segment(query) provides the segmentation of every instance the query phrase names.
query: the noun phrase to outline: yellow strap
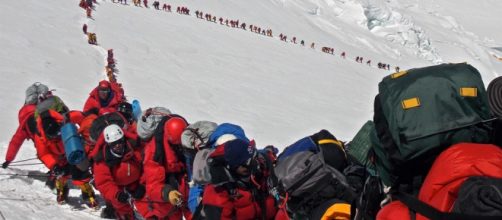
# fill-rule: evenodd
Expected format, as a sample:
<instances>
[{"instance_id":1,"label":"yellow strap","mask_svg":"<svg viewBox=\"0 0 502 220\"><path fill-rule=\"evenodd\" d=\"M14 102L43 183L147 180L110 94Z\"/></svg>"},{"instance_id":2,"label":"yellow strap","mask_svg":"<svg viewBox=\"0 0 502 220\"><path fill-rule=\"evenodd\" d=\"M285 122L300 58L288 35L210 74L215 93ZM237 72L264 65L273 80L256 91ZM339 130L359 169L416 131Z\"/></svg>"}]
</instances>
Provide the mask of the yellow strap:
<instances>
[{"instance_id":1,"label":"yellow strap","mask_svg":"<svg viewBox=\"0 0 502 220\"><path fill-rule=\"evenodd\" d=\"M477 97L477 88L475 87L463 87L461 88L460 89L460 95L464 97Z\"/></svg>"},{"instance_id":2,"label":"yellow strap","mask_svg":"<svg viewBox=\"0 0 502 220\"><path fill-rule=\"evenodd\" d=\"M391 74L391 78L393 79L398 78L402 76L407 74L407 71L399 71L401 72L396 72L398 73Z\"/></svg>"},{"instance_id":3,"label":"yellow strap","mask_svg":"<svg viewBox=\"0 0 502 220\"><path fill-rule=\"evenodd\" d=\"M341 146L342 146L342 143L340 141L332 139L323 139L321 140L320 141L319 139L318 144L328 144L330 143L335 144Z\"/></svg>"},{"instance_id":4,"label":"yellow strap","mask_svg":"<svg viewBox=\"0 0 502 220\"><path fill-rule=\"evenodd\" d=\"M404 110L407 110L412 108L419 107L420 105L420 101L418 97L413 97L415 98L406 99L402 101L402 106Z\"/></svg>"},{"instance_id":5,"label":"yellow strap","mask_svg":"<svg viewBox=\"0 0 502 220\"><path fill-rule=\"evenodd\" d=\"M318 141L318 144L333 144L337 145L344 153L346 159L347 157L345 150L343 146L343 143L337 140L331 139L323 139Z\"/></svg>"},{"instance_id":6,"label":"yellow strap","mask_svg":"<svg viewBox=\"0 0 502 220\"><path fill-rule=\"evenodd\" d=\"M337 203L328 208L321 218L321 220L350 220L351 214L351 206L350 204L342 203Z\"/></svg>"}]
</instances>

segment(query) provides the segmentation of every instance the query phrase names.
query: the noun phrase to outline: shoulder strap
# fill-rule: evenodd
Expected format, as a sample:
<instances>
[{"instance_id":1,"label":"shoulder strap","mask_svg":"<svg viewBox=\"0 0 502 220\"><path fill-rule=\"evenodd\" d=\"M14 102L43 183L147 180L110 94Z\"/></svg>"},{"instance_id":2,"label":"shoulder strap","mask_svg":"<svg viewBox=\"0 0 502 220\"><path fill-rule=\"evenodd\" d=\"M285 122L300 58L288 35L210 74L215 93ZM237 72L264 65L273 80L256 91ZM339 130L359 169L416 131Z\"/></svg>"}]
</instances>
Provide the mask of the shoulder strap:
<instances>
[{"instance_id":1,"label":"shoulder strap","mask_svg":"<svg viewBox=\"0 0 502 220\"><path fill-rule=\"evenodd\" d=\"M164 136L164 126L165 122L171 118L170 116L164 116L160 122L158 124L154 134L155 142L155 147L154 158L153 156L154 161L160 164L164 164L165 162L165 152L163 140Z\"/></svg>"},{"instance_id":2,"label":"shoulder strap","mask_svg":"<svg viewBox=\"0 0 502 220\"><path fill-rule=\"evenodd\" d=\"M502 219L502 216L480 216L472 215L457 213L450 213L442 212L410 195L402 192L398 192L392 195L406 205L410 209L432 220L470 220L474 219L479 220L497 220Z\"/></svg>"}]
</instances>

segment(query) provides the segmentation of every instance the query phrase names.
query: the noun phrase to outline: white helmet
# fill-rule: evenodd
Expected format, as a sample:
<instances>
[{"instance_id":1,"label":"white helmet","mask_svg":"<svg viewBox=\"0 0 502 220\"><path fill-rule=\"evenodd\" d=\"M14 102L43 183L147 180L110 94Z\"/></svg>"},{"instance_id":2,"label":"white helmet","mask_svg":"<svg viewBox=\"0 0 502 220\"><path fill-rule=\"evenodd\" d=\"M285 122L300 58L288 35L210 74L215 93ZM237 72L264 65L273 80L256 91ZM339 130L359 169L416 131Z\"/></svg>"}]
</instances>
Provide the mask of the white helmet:
<instances>
[{"instance_id":1,"label":"white helmet","mask_svg":"<svg viewBox=\"0 0 502 220\"><path fill-rule=\"evenodd\" d=\"M112 143L124 137L124 134L122 130L119 126L115 124L110 124L112 125L108 125L104 130L104 134L105 140L107 143Z\"/></svg>"}]
</instances>

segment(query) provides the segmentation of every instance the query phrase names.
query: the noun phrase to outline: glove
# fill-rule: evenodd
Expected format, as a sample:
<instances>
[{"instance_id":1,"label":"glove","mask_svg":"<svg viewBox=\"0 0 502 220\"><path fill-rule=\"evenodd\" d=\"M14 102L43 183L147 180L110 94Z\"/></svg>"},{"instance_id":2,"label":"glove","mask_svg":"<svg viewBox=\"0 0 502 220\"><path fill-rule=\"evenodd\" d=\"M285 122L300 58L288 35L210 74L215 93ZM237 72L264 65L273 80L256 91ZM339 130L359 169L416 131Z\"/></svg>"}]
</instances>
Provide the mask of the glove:
<instances>
[{"instance_id":1,"label":"glove","mask_svg":"<svg viewBox=\"0 0 502 220\"><path fill-rule=\"evenodd\" d=\"M128 203L130 198L130 195L127 193L123 191L119 191L116 195L116 198L119 202L124 203Z\"/></svg>"},{"instance_id":2,"label":"glove","mask_svg":"<svg viewBox=\"0 0 502 220\"><path fill-rule=\"evenodd\" d=\"M55 165L52 170L52 172L53 172L55 176L63 176L66 174L66 170L65 167L62 167L58 165Z\"/></svg>"},{"instance_id":3,"label":"glove","mask_svg":"<svg viewBox=\"0 0 502 220\"><path fill-rule=\"evenodd\" d=\"M179 191L175 190L171 190L168 195L169 195L169 202L174 206L179 206L181 204L182 200L182 195Z\"/></svg>"},{"instance_id":4,"label":"glove","mask_svg":"<svg viewBox=\"0 0 502 220\"><path fill-rule=\"evenodd\" d=\"M131 196L135 199L139 199L143 198L144 195L146 191L145 186L143 184L139 184L132 195Z\"/></svg>"},{"instance_id":5,"label":"glove","mask_svg":"<svg viewBox=\"0 0 502 220\"><path fill-rule=\"evenodd\" d=\"M6 161L2 164L2 168L5 169L8 167L11 162L12 161Z\"/></svg>"},{"instance_id":6,"label":"glove","mask_svg":"<svg viewBox=\"0 0 502 220\"><path fill-rule=\"evenodd\" d=\"M180 205L181 201L182 203L182 197L181 199L182 194L178 191L174 189L168 185L165 185L162 191L162 197L164 201L169 202L173 205L175 206Z\"/></svg>"}]
</instances>

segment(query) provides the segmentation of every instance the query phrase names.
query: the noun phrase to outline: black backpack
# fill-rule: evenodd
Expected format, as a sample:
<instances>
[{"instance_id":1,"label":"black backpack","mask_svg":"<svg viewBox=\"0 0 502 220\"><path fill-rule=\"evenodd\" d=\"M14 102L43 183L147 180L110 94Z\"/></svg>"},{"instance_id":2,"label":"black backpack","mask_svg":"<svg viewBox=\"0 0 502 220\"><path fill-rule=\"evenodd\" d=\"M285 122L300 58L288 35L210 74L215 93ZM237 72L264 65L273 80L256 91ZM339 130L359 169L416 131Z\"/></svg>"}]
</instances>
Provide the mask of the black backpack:
<instances>
[{"instance_id":1,"label":"black backpack","mask_svg":"<svg viewBox=\"0 0 502 220\"><path fill-rule=\"evenodd\" d=\"M335 198L352 203L356 196L355 192L349 185L346 178L342 172L346 165L346 156L341 143L331 134L325 130L310 136L302 139L285 149L280 155L274 170L278 181L278 191L288 195L287 205L288 212L294 213L297 216L307 216L312 210L320 205L327 200ZM325 157L328 153L334 155L331 157ZM338 170L334 167L339 167L342 171ZM331 162L325 159L330 158ZM304 149L299 152L298 149Z\"/></svg>"}]
</instances>

